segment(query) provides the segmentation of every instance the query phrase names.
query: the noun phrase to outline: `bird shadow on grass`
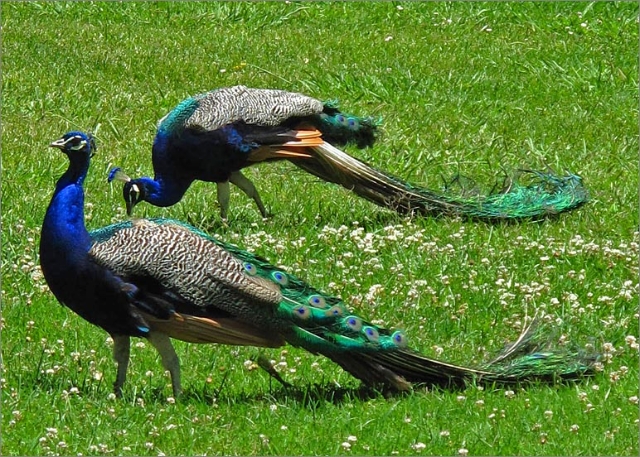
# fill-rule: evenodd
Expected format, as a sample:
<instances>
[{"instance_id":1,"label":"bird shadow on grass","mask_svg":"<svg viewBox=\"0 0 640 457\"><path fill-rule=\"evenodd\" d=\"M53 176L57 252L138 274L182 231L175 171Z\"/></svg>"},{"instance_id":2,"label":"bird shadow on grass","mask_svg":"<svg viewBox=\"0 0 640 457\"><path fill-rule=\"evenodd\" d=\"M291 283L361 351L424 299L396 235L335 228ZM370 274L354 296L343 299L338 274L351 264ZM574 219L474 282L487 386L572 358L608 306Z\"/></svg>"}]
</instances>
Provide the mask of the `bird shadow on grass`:
<instances>
[{"instance_id":1,"label":"bird shadow on grass","mask_svg":"<svg viewBox=\"0 0 640 457\"><path fill-rule=\"evenodd\" d=\"M457 383L444 385L421 383L413 384L412 389L407 391L400 391L391 387L379 386L371 386L360 383L343 386L333 382L308 383L304 385L278 384L274 379L270 379L268 390L233 392L226 389L225 383L226 379L222 379L218 386L205 385L200 388L188 389L184 391L179 401L218 404L250 403L270 405L275 402L301 405L302 407L315 409L319 405L329 403L337 406L357 402L364 402L375 399L401 398L415 394L425 394L441 390L456 391L466 388L467 383Z\"/></svg>"},{"instance_id":2,"label":"bird shadow on grass","mask_svg":"<svg viewBox=\"0 0 640 457\"><path fill-rule=\"evenodd\" d=\"M181 397L180 402L196 402L214 404L232 404L236 403L251 404L265 404L265 408L274 403L280 403L297 404L303 407L314 409L322 404L329 403L335 405L342 405L357 401L367 401L378 398L387 398L391 396L407 395L407 393L399 392L384 391L362 385L357 387L353 386L344 387L329 383L321 384L317 383L303 386L271 386L268 391L239 392L227 393L223 389L189 390L185 391Z\"/></svg>"},{"instance_id":3,"label":"bird shadow on grass","mask_svg":"<svg viewBox=\"0 0 640 457\"><path fill-rule=\"evenodd\" d=\"M461 391L474 385L474 382L464 382L459 384L439 385L417 383L408 391L372 387L363 384L342 386L332 382L310 383L303 385L281 385L270 379L268 389L245 390L239 391L226 388L226 376L216 387L209 384L198 386L188 386L177 400L181 404L225 405L248 404L269 406L275 404L284 404L314 410L326 404L337 406L347 405L356 402L365 402L376 399L400 398L415 395L423 395L446 391L451 392ZM136 388L125 387L123 395L119 400L125 403L135 404L141 401L147 404L163 405L172 397L165 383ZM99 402L107 400L112 391L110 383L91 379L87 384L77 378L72 384L78 388L78 394ZM53 382L49 379L39 378L25 381L21 387L48 395L54 395L58 392L68 395L62 384L68 389L69 382ZM544 385L557 389L573 385L579 381L571 379L557 379L552 384L542 381L525 382L514 385L526 388ZM489 384L483 387L489 391L500 390L503 386Z\"/></svg>"},{"instance_id":4,"label":"bird shadow on grass","mask_svg":"<svg viewBox=\"0 0 640 457\"><path fill-rule=\"evenodd\" d=\"M297 404L305 408L314 409L323 404L342 405L360 401L409 395L409 392L386 391L362 385L356 386L340 386L330 382L309 384L302 386L284 386L275 383L269 385L268 389L233 391L226 389L224 380L217 386L191 386L186 388L177 401L183 404L249 404L264 404L266 408L275 403ZM139 388L125 387L120 401L132 404L142 401L147 404L166 404L171 394L165 383L161 385L149 385ZM100 381L86 384L79 382L70 383L77 387L79 395L99 401L107 400L112 391L110 383ZM22 387L41 394L51 395L68 391L69 382L52 382L44 377L24 382Z\"/></svg>"}]
</instances>

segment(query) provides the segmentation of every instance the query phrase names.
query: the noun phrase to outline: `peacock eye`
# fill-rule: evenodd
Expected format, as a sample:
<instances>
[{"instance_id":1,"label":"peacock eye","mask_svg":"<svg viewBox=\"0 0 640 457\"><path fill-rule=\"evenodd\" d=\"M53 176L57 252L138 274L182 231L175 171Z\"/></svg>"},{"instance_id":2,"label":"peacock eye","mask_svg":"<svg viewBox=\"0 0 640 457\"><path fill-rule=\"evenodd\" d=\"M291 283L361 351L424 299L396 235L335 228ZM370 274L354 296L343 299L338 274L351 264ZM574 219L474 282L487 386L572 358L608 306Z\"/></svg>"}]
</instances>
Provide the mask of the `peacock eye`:
<instances>
[{"instance_id":1,"label":"peacock eye","mask_svg":"<svg viewBox=\"0 0 640 457\"><path fill-rule=\"evenodd\" d=\"M252 264L248 262L247 262L243 264L245 271L245 272L252 276L256 275L257 273L257 267Z\"/></svg>"},{"instance_id":2,"label":"peacock eye","mask_svg":"<svg viewBox=\"0 0 640 457\"><path fill-rule=\"evenodd\" d=\"M398 330L392 334L392 339L393 341L398 347L403 348L407 347L408 341L407 343L407 339L405 335L402 331Z\"/></svg>"},{"instance_id":3,"label":"peacock eye","mask_svg":"<svg viewBox=\"0 0 640 457\"><path fill-rule=\"evenodd\" d=\"M286 275L282 272L278 271L274 271L271 275L274 280L278 283L283 286L286 286L288 283L288 279Z\"/></svg>"},{"instance_id":4,"label":"peacock eye","mask_svg":"<svg viewBox=\"0 0 640 457\"><path fill-rule=\"evenodd\" d=\"M75 136L71 139L71 143L72 143L69 147L70 150L80 150L85 147L87 143L82 137L76 136Z\"/></svg>"},{"instance_id":5,"label":"peacock eye","mask_svg":"<svg viewBox=\"0 0 640 457\"><path fill-rule=\"evenodd\" d=\"M302 320L308 320L311 316L311 312L309 308L303 305L299 305L293 309L294 315L298 318Z\"/></svg>"},{"instance_id":6,"label":"peacock eye","mask_svg":"<svg viewBox=\"0 0 640 457\"><path fill-rule=\"evenodd\" d=\"M365 326L363 330L365 335L369 341L373 342L377 342L379 339L379 332L374 328L369 326Z\"/></svg>"},{"instance_id":7,"label":"peacock eye","mask_svg":"<svg viewBox=\"0 0 640 457\"><path fill-rule=\"evenodd\" d=\"M362 320L356 316L347 316L349 317L345 318L344 322L347 326L347 327L353 331L359 332L361 330L362 326Z\"/></svg>"},{"instance_id":8,"label":"peacock eye","mask_svg":"<svg viewBox=\"0 0 640 457\"><path fill-rule=\"evenodd\" d=\"M311 295L308 300L309 304L310 304L315 307L320 308L324 308L326 304L326 302L324 298L318 295Z\"/></svg>"},{"instance_id":9,"label":"peacock eye","mask_svg":"<svg viewBox=\"0 0 640 457\"><path fill-rule=\"evenodd\" d=\"M139 185L133 184L130 188L128 192L128 200L135 203L141 199L141 194Z\"/></svg>"},{"instance_id":10,"label":"peacock eye","mask_svg":"<svg viewBox=\"0 0 640 457\"><path fill-rule=\"evenodd\" d=\"M343 311L341 307L337 305L334 305L329 309L325 311L325 315L328 317L339 317L343 315Z\"/></svg>"}]
</instances>

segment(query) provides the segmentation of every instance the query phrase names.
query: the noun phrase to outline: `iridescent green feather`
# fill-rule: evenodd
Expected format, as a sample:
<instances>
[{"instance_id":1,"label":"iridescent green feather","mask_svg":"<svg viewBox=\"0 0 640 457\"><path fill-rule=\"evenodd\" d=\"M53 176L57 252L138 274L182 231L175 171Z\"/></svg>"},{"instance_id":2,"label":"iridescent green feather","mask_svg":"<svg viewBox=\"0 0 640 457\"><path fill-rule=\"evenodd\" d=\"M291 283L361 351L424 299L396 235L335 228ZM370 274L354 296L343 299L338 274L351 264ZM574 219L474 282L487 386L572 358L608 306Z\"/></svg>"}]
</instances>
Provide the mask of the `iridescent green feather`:
<instances>
[{"instance_id":1,"label":"iridescent green feather","mask_svg":"<svg viewBox=\"0 0 640 457\"><path fill-rule=\"evenodd\" d=\"M466 217L490 220L534 218L548 216L575 209L588 202L589 197L580 177L572 174L561 176L548 172L526 170L522 172L532 178L528 184L515 180L509 180L508 184L498 191L485 195L476 195L472 197L451 196L445 195L444 199L449 200L464 208L460 213Z\"/></svg>"},{"instance_id":2,"label":"iridescent green feather","mask_svg":"<svg viewBox=\"0 0 640 457\"><path fill-rule=\"evenodd\" d=\"M508 377L518 379L527 374L534 373L539 377L558 378L574 378L578 375L593 372L594 363L598 361L599 355L594 351L590 353L583 349L579 349L572 345L566 345L562 347L553 344L547 326L538 318L534 318L528 328L522 333L517 341L508 346L495 358L484 366L485 370L489 370L496 376L501 378Z\"/></svg>"},{"instance_id":3,"label":"iridescent green feather","mask_svg":"<svg viewBox=\"0 0 640 457\"><path fill-rule=\"evenodd\" d=\"M406 338L401 331L392 332L378 327L371 323L349 313L345 304L337 297L328 296L296 277L276 267L265 260L236 246L222 242L187 224L167 219L151 219L154 223L178 225L183 227L223 248L243 263L248 274L254 275L269 279L280 286L283 299L275 311L276 316L292 323L289 342L314 352L321 352L329 349L338 352L357 350L366 351L374 351L390 348L401 348L406 346ZM366 333L367 328L374 328L379 337L374 338ZM103 233L97 232L95 237L102 238L110 235L103 230ZM350 319L357 319L358 325L349 325ZM281 276L281 280L273 276ZM300 313L301 308L305 313Z\"/></svg>"},{"instance_id":4,"label":"iridescent green feather","mask_svg":"<svg viewBox=\"0 0 640 457\"><path fill-rule=\"evenodd\" d=\"M158 131L162 133L175 132L184 129L187 121L199 107L198 96L192 97L186 99L181 102L164 117L158 121Z\"/></svg>"},{"instance_id":5,"label":"iridescent green feather","mask_svg":"<svg viewBox=\"0 0 640 457\"><path fill-rule=\"evenodd\" d=\"M486 195L476 190L470 195L465 188L462 193L454 193L452 185L448 184L444 190L434 190L412 184L360 161L330 144L326 143L313 149L315 154L307 160L292 161L295 165L324 180L338 184L362 197L379 205L404 214L432 216L455 216L486 221L536 219L547 217L575 209L588 202L589 197L580 177L575 175L559 176L551 172L531 171L524 171L531 179L527 185L521 180L510 179L500 190Z\"/></svg>"},{"instance_id":6,"label":"iridescent green feather","mask_svg":"<svg viewBox=\"0 0 640 457\"><path fill-rule=\"evenodd\" d=\"M319 114L315 125L322 132L324 140L335 145L342 145L350 143L356 144L360 148L371 146L375 142L378 131L378 128L381 124L381 119L377 119L372 117L361 117L350 114L343 113L339 110L337 101L328 101L323 104L323 112Z\"/></svg>"}]
</instances>

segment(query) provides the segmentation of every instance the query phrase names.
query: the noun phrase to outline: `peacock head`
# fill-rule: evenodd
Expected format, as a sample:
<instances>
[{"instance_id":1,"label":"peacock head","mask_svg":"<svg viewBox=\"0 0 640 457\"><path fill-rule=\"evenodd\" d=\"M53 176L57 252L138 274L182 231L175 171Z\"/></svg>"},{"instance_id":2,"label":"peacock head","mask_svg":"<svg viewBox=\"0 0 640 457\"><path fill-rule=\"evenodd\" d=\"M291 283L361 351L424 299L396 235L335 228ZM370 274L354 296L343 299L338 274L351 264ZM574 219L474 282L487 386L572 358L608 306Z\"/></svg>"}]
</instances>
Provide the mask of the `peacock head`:
<instances>
[{"instance_id":1,"label":"peacock head","mask_svg":"<svg viewBox=\"0 0 640 457\"><path fill-rule=\"evenodd\" d=\"M114 168L109 172L108 182L112 182L114 180L118 180L124 182L123 191L123 196L126 205L127 215L131 216L133 209L138 203L147 199L148 193L147 182L150 179L146 178L132 179L128 176L119 168Z\"/></svg>"},{"instance_id":2,"label":"peacock head","mask_svg":"<svg viewBox=\"0 0 640 457\"><path fill-rule=\"evenodd\" d=\"M75 157L84 157L88 158L92 157L96 149L95 139L91 134L77 131L72 131L65 134L60 138L50 144L49 146L60 149L63 152L70 158Z\"/></svg>"}]
</instances>

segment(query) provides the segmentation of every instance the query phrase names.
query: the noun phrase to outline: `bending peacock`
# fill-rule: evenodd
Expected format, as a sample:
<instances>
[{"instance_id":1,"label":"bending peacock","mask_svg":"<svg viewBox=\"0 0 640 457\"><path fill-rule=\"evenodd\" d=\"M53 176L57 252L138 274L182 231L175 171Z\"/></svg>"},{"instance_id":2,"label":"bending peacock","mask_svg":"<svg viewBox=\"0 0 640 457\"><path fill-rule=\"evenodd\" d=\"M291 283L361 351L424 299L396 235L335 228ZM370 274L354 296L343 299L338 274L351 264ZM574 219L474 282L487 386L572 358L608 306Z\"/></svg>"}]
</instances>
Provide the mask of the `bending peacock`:
<instances>
[{"instance_id":1,"label":"bending peacock","mask_svg":"<svg viewBox=\"0 0 640 457\"><path fill-rule=\"evenodd\" d=\"M124 181L123 195L129 215L136 204L142 200L163 208L178 203L194 180L216 182L222 219L227 217L230 193L229 183L233 183L254 200L264 218L267 212L253 183L241 173L243 168L262 162L288 160L300 168L326 181L337 184L378 205L406 214L461 216L468 218L492 221L547 217L577 208L589 199L579 177L571 174L563 177L547 172L529 171L532 181L528 186L511 180L502 190L483 196L461 196L434 191L413 185L356 159L338 148L350 143L362 148L372 145L376 138L378 122L372 118L343 114L334 102L325 103L304 95L285 91L234 86L215 90L188 98L180 103L159 121L152 149L152 159L155 176L131 179L118 167L110 172L109 181L116 179Z\"/></svg>"},{"instance_id":2,"label":"bending peacock","mask_svg":"<svg viewBox=\"0 0 640 457\"><path fill-rule=\"evenodd\" d=\"M279 347L287 343L327 357L366 384L401 390L409 389L412 383L428 383L446 386L459 385L471 379L487 382L511 383L532 379L570 378L588 374L592 371L592 360L577 353L546 348L538 344L539 334L531 327L500 356L482 368L471 369L428 358L409 348L408 339L402 331L381 328L353 313L342 300L325 294L255 255L215 239L184 223L163 219L126 221L88 232L84 223L84 197L83 184L95 146L91 136L81 132L70 132L49 145L64 152L69 160L69 168L58 181L43 223L40 246L40 260L45 279L58 300L89 322L106 330L113 338L117 372L114 389L119 394L126 378L131 337L146 337L160 354L164 367L170 372L174 394L179 396L181 389L179 360L170 338L196 343L213 343L262 347Z\"/></svg>"}]
</instances>

